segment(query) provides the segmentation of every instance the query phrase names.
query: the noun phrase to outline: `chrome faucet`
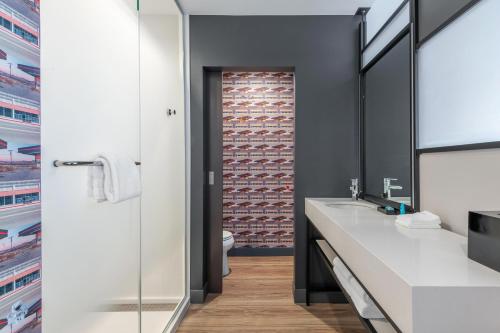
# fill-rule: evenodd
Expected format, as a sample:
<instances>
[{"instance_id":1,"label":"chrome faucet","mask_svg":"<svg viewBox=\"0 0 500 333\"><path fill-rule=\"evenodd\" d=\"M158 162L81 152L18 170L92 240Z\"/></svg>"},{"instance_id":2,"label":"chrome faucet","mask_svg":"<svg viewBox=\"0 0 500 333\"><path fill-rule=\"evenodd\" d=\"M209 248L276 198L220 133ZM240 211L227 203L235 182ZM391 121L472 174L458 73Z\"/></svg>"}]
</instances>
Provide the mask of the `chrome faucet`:
<instances>
[{"instance_id":1,"label":"chrome faucet","mask_svg":"<svg viewBox=\"0 0 500 333\"><path fill-rule=\"evenodd\" d=\"M391 183L392 181L396 181L399 179L389 178L384 178L384 197L388 199L391 199L391 190L402 190L403 188L402 186L396 185L392 185Z\"/></svg>"},{"instance_id":2,"label":"chrome faucet","mask_svg":"<svg viewBox=\"0 0 500 333\"><path fill-rule=\"evenodd\" d=\"M355 179L351 179L351 184L350 188L352 195L352 199L353 201L358 200L359 196L359 181L356 177Z\"/></svg>"}]
</instances>

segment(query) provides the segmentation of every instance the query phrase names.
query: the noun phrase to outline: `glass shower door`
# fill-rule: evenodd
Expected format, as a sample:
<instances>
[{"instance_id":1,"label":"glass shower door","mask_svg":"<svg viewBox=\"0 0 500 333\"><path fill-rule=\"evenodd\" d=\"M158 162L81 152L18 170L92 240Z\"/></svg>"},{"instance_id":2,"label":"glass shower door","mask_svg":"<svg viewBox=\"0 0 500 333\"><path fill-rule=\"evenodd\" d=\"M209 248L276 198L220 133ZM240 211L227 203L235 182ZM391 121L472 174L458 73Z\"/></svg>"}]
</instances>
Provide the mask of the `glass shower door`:
<instances>
[{"instance_id":1,"label":"glass shower door","mask_svg":"<svg viewBox=\"0 0 500 333\"><path fill-rule=\"evenodd\" d=\"M43 0L41 4L41 57L43 114L41 118L42 181L43 261L42 282L43 332L99 333L117 332L124 333L168 331L186 296L186 238L185 161L182 18L173 0L142 0L140 15L137 0L82 1L78 0ZM98 203L87 195L89 166L53 167L53 160L90 161L100 152L126 156L141 162L143 196L117 204Z\"/></svg>"},{"instance_id":2,"label":"glass shower door","mask_svg":"<svg viewBox=\"0 0 500 333\"><path fill-rule=\"evenodd\" d=\"M108 333L112 332L133 333L139 332L140 266L140 197L115 204L107 202L98 203L87 195L89 166L65 166L56 168L52 164L54 160L90 161L99 153L112 153L140 161L139 52L137 0L43 0L41 6L42 131L42 178L43 272L42 276L43 306L43 333Z\"/></svg>"},{"instance_id":3,"label":"glass shower door","mask_svg":"<svg viewBox=\"0 0 500 333\"><path fill-rule=\"evenodd\" d=\"M147 333L169 332L173 324L173 320L186 294L185 272L186 250L186 210L185 189L186 185L185 162L185 142L184 129L185 125L183 67L182 17L174 1L160 0L140 0L140 63L141 91L141 150L143 189L141 215L142 241L141 248L141 270L142 332Z\"/></svg>"}]
</instances>

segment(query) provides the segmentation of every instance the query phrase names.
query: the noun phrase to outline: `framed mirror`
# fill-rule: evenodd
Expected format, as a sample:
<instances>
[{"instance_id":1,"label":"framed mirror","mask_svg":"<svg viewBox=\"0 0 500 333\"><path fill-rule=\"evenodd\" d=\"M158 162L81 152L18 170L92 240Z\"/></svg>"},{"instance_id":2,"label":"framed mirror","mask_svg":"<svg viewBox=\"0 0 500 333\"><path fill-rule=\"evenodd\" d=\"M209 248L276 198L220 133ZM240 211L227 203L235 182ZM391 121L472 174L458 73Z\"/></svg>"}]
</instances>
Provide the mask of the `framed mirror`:
<instances>
[{"instance_id":1,"label":"framed mirror","mask_svg":"<svg viewBox=\"0 0 500 333\"><path fill-rule=\"evenodd\" d=\"M376 203L382 206L389 206L398 209L402 201L409 209L414 207L413 188L414 162L415 151L412 128L413 124L412 105L412 87L411 40L409 30L402 34L383 50L376 60L361 70L361 96L362 100L360 113L361 123L361 176L362 198Z\"/></svg>"}]
</instances>

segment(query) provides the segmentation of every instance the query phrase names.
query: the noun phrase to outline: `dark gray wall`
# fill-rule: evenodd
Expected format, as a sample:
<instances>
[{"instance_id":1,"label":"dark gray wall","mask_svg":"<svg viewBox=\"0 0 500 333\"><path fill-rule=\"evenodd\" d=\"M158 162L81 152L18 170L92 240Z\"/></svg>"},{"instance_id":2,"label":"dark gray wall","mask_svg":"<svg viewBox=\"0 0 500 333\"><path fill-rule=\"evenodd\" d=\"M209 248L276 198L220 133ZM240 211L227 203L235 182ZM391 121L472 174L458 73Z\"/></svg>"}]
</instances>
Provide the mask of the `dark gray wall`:
<instances>
[{"instance_id":1,"label":"dark gray wall","mask_svg":"<svg viewBox=\"0 0 500 333\"><path fill-rule=\"evenodd\" d=\"M401 185L403 190L392 190L392 197L406 197L411 196L411 110L410 39L408 34L372 67L365 74L365 136L365 172L366 194L382 197L384 178L395 178L394 185Z\"/></svg>"},{"instance_id":2,"label":"dark gray wall","mask_svg":"<svg viewBox=\"0 0 500 333\"><path fill-rule=\"evenodd\" d=\"M351 16L247 16L243 17L227 16L190 16L191 77L191 132L192 148L191 241L191 285L192 295L198 297L204 285L203 226L203 185L204 181L203 162L204 158L203 93L204 67L294 67L296 76L296 91L295 212L296 216L295 229L295 284L296 300L302 302L306 280L306 222L304 208L304 197L349 197L350 178L357 176L357 64L357 29L359 18Z\"/></svg>"}]
</instances>

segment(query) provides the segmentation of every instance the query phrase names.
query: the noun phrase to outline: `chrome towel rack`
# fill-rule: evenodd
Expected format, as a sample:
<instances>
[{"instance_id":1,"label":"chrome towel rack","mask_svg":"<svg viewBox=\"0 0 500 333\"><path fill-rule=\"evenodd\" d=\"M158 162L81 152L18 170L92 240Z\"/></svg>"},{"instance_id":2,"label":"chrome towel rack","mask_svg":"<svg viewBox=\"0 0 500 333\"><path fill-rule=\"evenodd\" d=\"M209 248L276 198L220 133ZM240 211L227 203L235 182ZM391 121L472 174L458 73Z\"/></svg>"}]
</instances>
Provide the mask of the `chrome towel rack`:
<instances>
[{"instance_id":1,"label":"chrome towel rack","mask_svg":"<svg viewBox=\"0 0 500 333\"><path fill-rule=\"evenodd\" d=\"M54 160L53 162L53 166L55 167L68 166L103 166L102 162L96 161L66 161ZM136 165L141 165L141 162L135 162Z\"/></svg>"}]
</instances>

